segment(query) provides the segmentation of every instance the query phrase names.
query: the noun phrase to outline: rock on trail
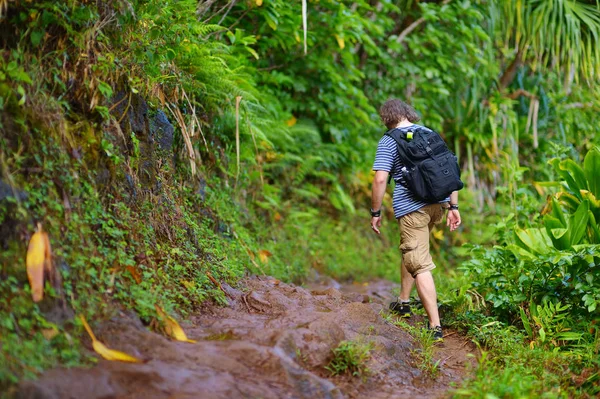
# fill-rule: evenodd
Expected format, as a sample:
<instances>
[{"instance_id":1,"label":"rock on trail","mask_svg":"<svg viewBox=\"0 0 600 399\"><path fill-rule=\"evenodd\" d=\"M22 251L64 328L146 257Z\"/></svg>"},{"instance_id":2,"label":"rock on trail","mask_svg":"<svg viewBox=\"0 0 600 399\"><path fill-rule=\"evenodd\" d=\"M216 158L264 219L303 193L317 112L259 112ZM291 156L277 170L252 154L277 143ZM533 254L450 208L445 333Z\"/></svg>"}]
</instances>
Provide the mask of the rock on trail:
<instances>
[{"instance_id":1,"label":"rock on trail","mask_svg":"<svg viewBox=\"0 0 600 399\"><path fill-rule=\"evenodd\" d=\"M403 330L385 321L379 314L392 299L391 290L398 286L385 280L368 284L339 286L335 283L316 285L310 290L268 278L253 278L243 282L244 292L224 286L231 298L229 307L206 306L184 326L188 336L199 341L194 344L172 341L145 328L137 319L123 314L105 323L98 331L98 338L111 347L148 360L142 364L129 364L102 360L90 369L72 369L58 368L46 372L36 381L22 382L17 392L16 398L57 399L77 398L104 399L114 398L171 399L205 398L209 399L242 398L425 398L444 397L452 384L464 378L466 365L473 360L466 355L474 349L465 339L453 333L436 350L436 360L440 358L440 373L434 381L416 367L411 351L414 347L412 338ZM342 340L358 340L375 343L368 366L371 371L365 378L346 376L332 377L325 367L332 358L332 351Z\"/></svg>"}]
</instances>

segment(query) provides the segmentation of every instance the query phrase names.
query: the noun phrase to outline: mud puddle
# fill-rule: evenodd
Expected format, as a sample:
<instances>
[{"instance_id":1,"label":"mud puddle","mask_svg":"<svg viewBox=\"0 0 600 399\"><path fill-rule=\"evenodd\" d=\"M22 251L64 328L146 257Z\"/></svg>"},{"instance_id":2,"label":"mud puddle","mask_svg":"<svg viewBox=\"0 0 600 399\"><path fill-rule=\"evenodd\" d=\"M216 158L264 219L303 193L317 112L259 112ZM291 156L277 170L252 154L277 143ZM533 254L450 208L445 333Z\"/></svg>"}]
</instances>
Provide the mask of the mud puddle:
<instances>
[{"instance_id":1,"label":"mud puddle","mask_svg":"<svg viewBox=\"0 0 600 399\"><path fill-rule=\"evenodd\" d=\"M340 285L333 281L326 281L304 288L283 283L271 278L262 277L245 280L243 291L224 286L231 298L229 307L208 306L183 325L189 337L199 341L194 344L171 341L160 335L149 331L137 320L124 314L111 320L98 329L98 338L112 348L122 350L147 360L144 364L129 364L101 360L91 369L70 369L58 368L44 373L38 380L21 383L16 398L77 398L104 399L205 398L209 399L242 398L431 398L447 396L453 382L460 382L465 376L467 364L474 360L467 355L475 349L466 339L451 331L446 331L445 342L436 348L435 358L440 361L440 371L435 381L420 371L411 352L414 348L411 335L381 318L380 311L386 308L397 285L384 280L363 284ZM332 351L342 340L355 340L373 343L374 349L368 364L370 372L366 377L332 376L325 368L332 357Z\"/></svg>"}]
</instances>

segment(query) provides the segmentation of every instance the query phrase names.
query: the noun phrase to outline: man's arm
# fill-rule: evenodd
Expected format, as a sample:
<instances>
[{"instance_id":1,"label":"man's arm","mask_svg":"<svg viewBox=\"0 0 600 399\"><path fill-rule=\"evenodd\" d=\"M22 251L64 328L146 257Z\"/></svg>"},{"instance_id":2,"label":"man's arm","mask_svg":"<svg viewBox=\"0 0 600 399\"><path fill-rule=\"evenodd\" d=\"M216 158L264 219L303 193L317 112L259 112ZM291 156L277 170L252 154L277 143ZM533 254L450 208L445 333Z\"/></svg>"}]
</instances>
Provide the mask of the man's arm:
<instances>
[{"instance_id":1,"label":"man's arm","mask_svg":"<svg viewBox=\"0 0 600 399\"><path fill-rule=\"evenodd\" d=\"M373 211L377 211L381 209L383 198L385 194L389 172L380 170L376 171L373 183L372 190L372 195L371 208ZM381 216L377 217L372 217L371 222L371 227L377 234L381 234L379 228L381 225Z\"/></svg>"},{"instance_id":2,"label":"man's arm","mask_svg":"<svg viewBox=\"0 0 600 399\"><path fill-rule=\"evenodd\" d=\"M449 209L447 217L447 226L449 226L451 231L456 230L461 223L461 217L458 209ZM450 196L450 205L458 205L458 191L453 191Z\"/></svg>"}]
</instances>

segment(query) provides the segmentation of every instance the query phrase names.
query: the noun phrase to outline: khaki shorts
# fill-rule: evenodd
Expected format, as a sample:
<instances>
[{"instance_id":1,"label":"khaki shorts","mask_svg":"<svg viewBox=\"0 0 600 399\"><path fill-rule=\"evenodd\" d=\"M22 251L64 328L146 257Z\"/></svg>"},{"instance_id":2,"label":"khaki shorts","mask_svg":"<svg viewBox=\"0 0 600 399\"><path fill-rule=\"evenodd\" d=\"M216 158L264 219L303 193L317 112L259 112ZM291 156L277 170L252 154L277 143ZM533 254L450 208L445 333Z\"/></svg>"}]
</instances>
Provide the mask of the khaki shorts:
<instances>
[{"instance_id":1,"label":"khaki shorts","mask_svg":"<svg viewBox=\"0 0 600 399\"><path fill-rule=\"evenodd\" d=\"M420 273L433 270L436 266L433 262L430 252L429 236L434 224L438 224L442 221L444 213L444 209L441 204L431 204L423 207L418 210L399 218L400 235L401 239L400 249L402 252L402 261L408 272L414 277Z\"/></svg>"}]
</instances>

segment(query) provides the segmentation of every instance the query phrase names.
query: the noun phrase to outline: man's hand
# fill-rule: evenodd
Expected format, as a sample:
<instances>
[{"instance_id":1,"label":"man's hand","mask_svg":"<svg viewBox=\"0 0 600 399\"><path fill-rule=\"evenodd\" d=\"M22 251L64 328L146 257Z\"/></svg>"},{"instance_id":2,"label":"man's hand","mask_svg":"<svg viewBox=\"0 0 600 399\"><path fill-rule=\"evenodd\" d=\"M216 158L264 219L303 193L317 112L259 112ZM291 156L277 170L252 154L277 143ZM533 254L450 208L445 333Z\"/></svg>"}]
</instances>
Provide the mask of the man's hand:
<instances>
[{"instance_id":1,"label":"man's hand","mask_svg":"<svg viewBox=\"0 0 600 399\"><path fill-rule=\"evenodd\" d=\"M382 219L380 215L379 217L372 217L371 222L371 226L374 232L380 235L380 231L379 228L381 227L381 223Z\"/></svg>"},{"instance_id":2,"label":"man's hand","mask_svg":"<svg viewBox=\"0 0 600 399\"><path fill-rule=\"evenodd\" d=\"M453 231L457 229L461 224L461 217L459 211L456 209L452 210L448 210L447 219L447 226L451 227L450 228L450 231Z\"/></svg>"}]
</instances>

